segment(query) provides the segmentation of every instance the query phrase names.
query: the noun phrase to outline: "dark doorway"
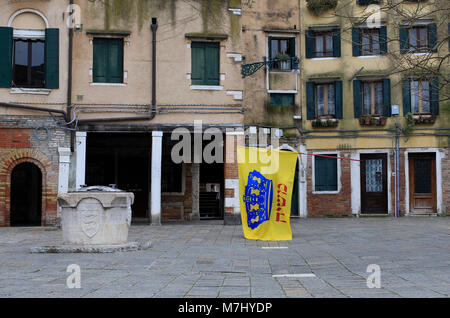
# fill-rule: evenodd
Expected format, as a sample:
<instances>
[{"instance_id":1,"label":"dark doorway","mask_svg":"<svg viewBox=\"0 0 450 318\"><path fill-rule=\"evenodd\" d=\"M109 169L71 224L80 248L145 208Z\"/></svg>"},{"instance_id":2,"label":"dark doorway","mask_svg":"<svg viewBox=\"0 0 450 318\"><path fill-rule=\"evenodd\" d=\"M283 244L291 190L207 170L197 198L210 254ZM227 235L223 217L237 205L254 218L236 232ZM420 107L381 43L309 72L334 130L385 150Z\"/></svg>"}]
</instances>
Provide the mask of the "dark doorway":
<instances>
[{"instance_id":1,"label":"dark doorway","mask_svg":"<svg viewBox=\"0 0 450 318\"><path fill-rule=\"evenodd\" d=\"M387 179L387 154L361 154L361 214L388 214L388 202Z\"/></svg>"},{"instance_id":2,"label":"dark doorway","mask_svg":"<svg viewBox=\"0 0 450 318\"><path fill-rule=\"evenodd\" d=\"M436 212L436 180L435 153L418 153L414 154L409 154L409 176L410 208L411 213L432 213Z\"/></svg>"},{"instance_id":3,"label":"dark doorway","mask_svg":"<svg viewBox=\"0 0 450 318\"><path fill-rule=\"evenodd\" d=\"M224 195L224 186L223 182L224 178L224 164L216 163L210 164L202 163L200 166L200 182L199 189L200 187L199 209L201 219L223 219L223 209L224 203L223 199Z\"/></svg>"},{"instance_id":4,"label":"dark doorway","mask_svg":"<svg viewBox=\"0 0 450 318\"><path fill-rule=\"evenodd\" d=\"M31 163L21 163L14 168L11 175L10 213L10 226L41 226L41 221L42 188L42 174L39 168L35 165Z\"/></svg>"},{"instance_id":5,"label":"dark doorway","mask_svg":"<svg viewBox=\"0 0 450 318\"><path fill-rule=\"evenodd\" d=\"M117 188L129 192L133 192L135 196L134 203L132 206L132 219L149 218L149 197L151 177L151 135L144 133L90 133L87 140L86 180L87 186L98 185L106 185L115 184Z\"/></svg>"}]
</instances>

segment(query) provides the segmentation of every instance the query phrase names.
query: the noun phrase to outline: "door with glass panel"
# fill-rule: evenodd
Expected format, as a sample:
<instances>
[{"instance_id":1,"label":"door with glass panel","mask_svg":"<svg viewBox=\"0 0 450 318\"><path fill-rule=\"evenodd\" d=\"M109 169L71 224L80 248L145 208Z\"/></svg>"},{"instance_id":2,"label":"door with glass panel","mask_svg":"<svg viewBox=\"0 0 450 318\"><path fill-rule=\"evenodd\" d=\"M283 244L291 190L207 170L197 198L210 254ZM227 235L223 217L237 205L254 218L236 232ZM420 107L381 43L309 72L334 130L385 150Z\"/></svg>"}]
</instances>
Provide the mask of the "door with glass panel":
<instances>
[{"instance_id":1,"label":"door with glass panel","mask_svg":"<svg viewBox=\"0 0 450 318\"><path fill-rule=\"evenodd\" d=\"M361 214L388 214L388 202L387 179L387 154L361 154L361 200Z\"/></svg>"},{"instance_id":2,"label":"door with glass panel","mask_svg":"<svg viewBox=\"0 0 450 318\"><path fill-rule=\"evenodd\" d=\"M432 213L436 212L436 182L435 153L429 153L411 154L408 155L409 161L409 183L410 205L410 212L415 213Z\"/></svg>"}]
</instances>

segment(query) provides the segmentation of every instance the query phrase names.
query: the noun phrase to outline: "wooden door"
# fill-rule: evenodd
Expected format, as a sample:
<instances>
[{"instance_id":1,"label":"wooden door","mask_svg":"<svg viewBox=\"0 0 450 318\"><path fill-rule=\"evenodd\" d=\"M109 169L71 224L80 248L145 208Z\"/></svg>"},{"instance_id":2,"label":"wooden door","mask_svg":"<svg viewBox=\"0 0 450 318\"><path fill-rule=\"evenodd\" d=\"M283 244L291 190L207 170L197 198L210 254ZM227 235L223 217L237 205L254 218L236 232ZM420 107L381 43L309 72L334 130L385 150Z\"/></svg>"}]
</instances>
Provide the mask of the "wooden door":
<instances>
[{"instance_id":1,"label":"wooden door","mask_svg":"<svg viewBox=\"0 0 450 318\"><path fill-rule=\"evenodd\" d=\"M388 214L388 202L387 179L387 154L361 154L361 211L362 214Z\"/></svg>"},{"instance_id":2,"label":"wooden door","mask_svg":"<svg viewBox=\"0 0 450 318\"><path fill-rule=\"evenodd\" d=\"M436 180L435 153L421 153L419 154L409 154L409 177L410 211L413 213L432 213L436 212Z\"/></svg>"}]
</instances>

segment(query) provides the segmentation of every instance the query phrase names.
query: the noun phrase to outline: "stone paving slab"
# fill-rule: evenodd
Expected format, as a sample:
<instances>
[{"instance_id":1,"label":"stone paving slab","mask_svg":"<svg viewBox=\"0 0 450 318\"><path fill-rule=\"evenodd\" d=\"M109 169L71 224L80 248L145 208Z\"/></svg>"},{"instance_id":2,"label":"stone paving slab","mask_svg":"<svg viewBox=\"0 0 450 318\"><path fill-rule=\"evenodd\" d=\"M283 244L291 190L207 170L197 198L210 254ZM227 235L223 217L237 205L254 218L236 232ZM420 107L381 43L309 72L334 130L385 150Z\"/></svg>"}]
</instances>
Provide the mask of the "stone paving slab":
<instances>
[{"instance_id":1,"label":"stone paving slab","mask_svg":"<svg viewBox=\"0 0 450 318\"><path fill-rule=\"evenodd\" d=\"M99 254L31 254L29 248L37 246L59 246L63 236L59 229L47 228L0 228L0 297L87 297L224 298L270 298L399 297L450 297L450 217L426 218L403 217L405 218L292 219L293 240L285 242L248 241L244 239L241 226L224 226L222 221L198 221L187 223L167 223L159 227L140 225L133 225L130 229L130 242L152 242L151 247L145 250ZM381 288L367 288L367 267L372 263L381 267ZM81 288L67 288L67 280L70 274L66 268L72 264L78 265L81 272ZM312 274L316 277L302 277L297 274ZM294 276L272 276L290 274Z\"/></svg>"}]
</instances>

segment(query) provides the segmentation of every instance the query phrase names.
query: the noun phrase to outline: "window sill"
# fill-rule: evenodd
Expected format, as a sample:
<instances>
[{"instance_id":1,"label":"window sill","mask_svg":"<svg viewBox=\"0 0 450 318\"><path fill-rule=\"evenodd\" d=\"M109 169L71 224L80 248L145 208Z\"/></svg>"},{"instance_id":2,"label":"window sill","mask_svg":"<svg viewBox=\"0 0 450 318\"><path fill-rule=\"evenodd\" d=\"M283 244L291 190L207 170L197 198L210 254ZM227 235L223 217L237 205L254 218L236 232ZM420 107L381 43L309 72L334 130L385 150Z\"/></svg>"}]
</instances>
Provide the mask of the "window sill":
<instances>
[{"instance_id":1,"label":"window sill","mask_svg":"<svg viewBox=\"0 0 450 318\"><path fill-rule=\"evenodd\" d=\"M341 192L339 191L312 191L312 194L338 194Z\"/></svg>"},{"instance_id":2,"label":"window sill","mask_svg":"<svg viewBox=\"0 0 450 318\"><path fill-rule=\"evenodd\" d=\"M267 93L272 94L296 94L299 92L296 90L267 90Z\"/></svg>"},{"instance_id":3,"label":"window sill","mask_svg":"<svg viewBox=\"0 0 450 318\"><path fill-rule=\"evenodd\" d=\"M358 58L363 58L361 59L368 58L379 58L383 56L381 55L360 55L362 56L358 56Z\"/></svg>"},{"instance_id":4,"label":"window sill","mask_svg":"<svg viewBox=\"0 0 450 318\"><path fill-rule=\"evenodd\" d=\"M224 87L223 86L205 85L192 85L191 84L190 89L194 90L198 90L219 91L224 89Z\"/></svg>"},{"instance_id":5,"label":"window sill","mask_svg":"<svg viewBox=\"0 0 450 318\"><path fill-rule=\"evenodd\" d=\"M310 60L334 60L339 58L337 57L312 57L314 58L310 58Z\"/></svg>"},{"instance_id":6,"label":"window sill","mask_svg":"<svg viewBox=\"0 0 450 318\"><path fill-rule=\"evenodd\" d=\"M125 83L100 83L92 82L91 81L90 86L108 86L121 87L125 87L128 85Z\"/></svg>"},{"instance_id":7,"label":"window sill","mask_svg":"<svg viewBox=\"0 0 450 318\"><path fill-rule=\"evenodd\" d=\"M41 88L21 88L13 87L15 88L11 88L10 93L13 94L25 94L44 95L49 95L51 91L51 89Z\"/></svg>"}]
</instances>

